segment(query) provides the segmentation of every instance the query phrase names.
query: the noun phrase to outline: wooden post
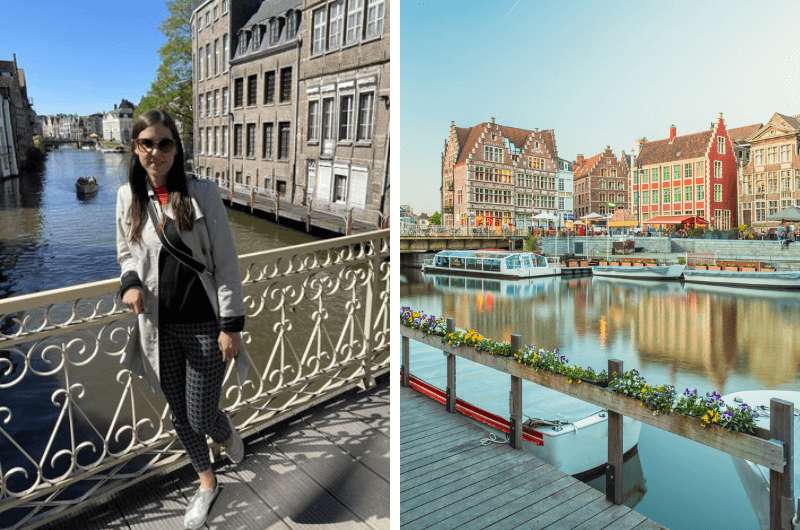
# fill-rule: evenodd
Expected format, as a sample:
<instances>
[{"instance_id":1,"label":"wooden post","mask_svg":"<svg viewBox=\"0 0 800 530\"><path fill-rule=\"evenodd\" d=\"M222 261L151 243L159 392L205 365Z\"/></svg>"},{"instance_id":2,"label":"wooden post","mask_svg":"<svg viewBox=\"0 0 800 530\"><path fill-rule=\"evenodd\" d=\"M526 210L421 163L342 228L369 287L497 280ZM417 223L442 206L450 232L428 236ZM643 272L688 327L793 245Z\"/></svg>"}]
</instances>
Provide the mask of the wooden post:
<instances>
[{"instance_id":1,"label":"wooden post","mask_svg":"<svg viewBox=\"0 0 800 530\"><path fill-rule=\"evenodd\" d=\"M352 235L353 229L353 210L351 207L348 211L345 224L345 235Z\"/></svg>"},{"instance_id":2,"label":"wooden post","mask_svg":"<svg viewBox=\"0 0 800 530\"><path fill-rule=\"evenodd\" d=\"M280 197L276 190L275 201L275 222L279 224L279 213L280 207L279 203L280 201Z\"/></svg>"},{"instance_id":3,"label":"wooden post","mask_svg":"<svg viewBox=\"0 0 800 530\"><path fill-rule=\"evenodd\" d=\"M623 503L623 417L618 413L608 410L608 438L607 442L608 450L608 462L606 468L606 496L607 500L618 505ZM623 373L623 361L619 360L611 359L608 362L608 370L610 380L616 372L620 377Z\"/></svg>"},{"instance_id":4,"label":"wooden post","mask_svg":"<svg viewBox=\"0 0 800 530\"><path fill-rule=\"evenodd\" d=\"M522 379L511 375L510 396L510 443L513 448L518 449L522 449ZM511 343L512 355L521 349L521 335L517 334L511 334Z\"/></svg>"},{"instance_id":5,"label":"wooden post","mask_svg":"<svg viewBox=\"0 0 800 530\"><path fill-rule=\"evenodd\" d=\"M408 337L401 337L402 353L402 386L407 387L409 386L410 357L409 346L410 341Z\"/></svg>"},{"instance_id":6,"label":"wooden post","mask_svg":"<svg viewBox=\"0 0 800 530\"><path fill-rule=\"evenodd\" d=\"M255 188L251 188L250 193L250 204L251 214L255 213L254 212L255 204Z\"/></svg>"},{"instance_id":7,"label":"wooden post","mask_svg":"<svg viewBox=\"0 0 800 530\"><path fill-rule=\"evenodd\" d=\"M446 354L447 358L447 379L446 402L446 410L451 413L456 413L456 358L454 354ZM448 318L447 321L446 328L448 333L455 331L455 324L453 318Z\"/></svg>"},{"instance_id":8,"label":"wooden post","mask_svg":"<svg viewBox=\"0 0 800 530\"><path fill-rule=\"evenodd\" d=\"M770 470L769 500L770 512L770 530L789 530L793 528L792 519L794 512L793 472L793 446L794 442L793 431L793 403L781 399L773 398L770 402L770 433L773 438L783 443L785 464L783 473Z\"/></svg>"},{"instance_id":9,"label":"wooden post","mask_svg":"<svg viewBox=\"0 0 800 530\"><path fill-rule=\"evenodd\" d=\"M311 222L312 202L310 198L307 202L307 210L305 224L306 228L306 232L309 233L310 231Z\"/></svg>"}]
</instances>

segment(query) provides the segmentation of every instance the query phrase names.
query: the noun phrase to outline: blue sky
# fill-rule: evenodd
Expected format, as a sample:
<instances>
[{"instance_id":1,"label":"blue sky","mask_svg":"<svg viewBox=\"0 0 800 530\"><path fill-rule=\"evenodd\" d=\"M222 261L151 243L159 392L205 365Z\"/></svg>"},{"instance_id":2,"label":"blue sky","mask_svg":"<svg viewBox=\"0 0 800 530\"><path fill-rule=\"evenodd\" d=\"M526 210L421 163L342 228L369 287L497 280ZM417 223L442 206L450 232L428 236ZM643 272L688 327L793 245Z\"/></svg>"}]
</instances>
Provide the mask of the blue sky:
<instances>
[{"instance_id":1,"label":"blue sky","mask_svg":"<svg viewBox=\"0 0 800 530\"><path fill-rule=\"evenodd\" d=\"M143 0L132 2L93 0L68 1L54 0L24 0L20 2L8 0L2 2L0 21L0 60L10 60L15 52L19 66L25 70L30 95L34 101L34 108L38 114L72 113L85 114L109 110L124 97L136 104L150 86L160 62L157 51L165 40L158 27L168 14L164 0Z\"/></svg>"},{"instance_id":2,"label":"blue sky","mask_svg":"<svg viewBox=\"0 0 800 530\"><path fill-rule=\"evenodd\" d=\"M559 157L574 160L576 154L593 155L609 144L615 152L629 151L638 137L666 138L670 124L675 123L679 134L703 130L722 112L731 127L767 121L773 112L800 114L800 48L796 41L800 2L790 0L765 3L737 1L619 1L615 2L581 1L495 0L489 2L466 0L403 0L401 9L400 156L400 200L421 212L439 210L440 157L451 119L459 126L471 126L495 117L498 123L524 128L555 128Z\"/></svg>"}]
</instances>

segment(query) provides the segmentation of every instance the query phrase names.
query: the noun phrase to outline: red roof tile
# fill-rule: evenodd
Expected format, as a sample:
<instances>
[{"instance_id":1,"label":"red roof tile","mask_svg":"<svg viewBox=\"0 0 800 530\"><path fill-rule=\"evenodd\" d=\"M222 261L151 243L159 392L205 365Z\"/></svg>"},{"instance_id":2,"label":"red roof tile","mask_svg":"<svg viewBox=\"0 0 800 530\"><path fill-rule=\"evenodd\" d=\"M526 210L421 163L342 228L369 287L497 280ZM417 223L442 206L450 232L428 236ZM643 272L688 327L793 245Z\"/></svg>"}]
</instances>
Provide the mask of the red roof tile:
<instances>
[{"instance_id":1,"label":"red roof tile","mask_svg":"<svg viewBox=\"0 0 800 530\"><path fill-rule=\"evenodd\" d=\"M735 128L728 129L728 133L732 141L736 142L740 142L745 141L762 127L762 123L759 123Z\"/></svg>"},{"instance_id":2,"label":"red roof tile","mask_svg":"<svg viewBox=\"0 0 800 530\"><path fill-rule=\"evenodd\" d=\"M647 142L641 144L638 160L639 164L643 166L653 164L668 162L690 158L698 158L704 156L709 144L713 131L707 129L706 131L680 136L676 136L672 143L669 143L669 139L665 139Z\"/></svg>"},{"instance_id":3,"label":"red roof tile","mask_svg":"<svg viewBox=\"0 0 800 530\"><path fill-rule=\"evenodd\" d=\"M508 138L517 147L521 149L531 135L537 140L544 143L553 160L557 161L557 154L554 131L551 129L535 131L500 125L497 125L504 137ZM479 139L482 133L489 122L483 122L468 128L462 128L456 127L459 144L459 152L456 166L465 163L466 159Z\"/></svg>"},{"instance_id":4,"label":"red roof tile","mask_svg":"<svg viewBox=\"0 0 800 530\"><path fill-rule=\"evenodd\" d=\"M583 163L579 165L577 161L574 163L573 170L574 178L581 178L587 175L595 165L600 158L601 158L603 153L599 153L595 155L586 159L585 158Z\"/></svg>"}]
</instances>

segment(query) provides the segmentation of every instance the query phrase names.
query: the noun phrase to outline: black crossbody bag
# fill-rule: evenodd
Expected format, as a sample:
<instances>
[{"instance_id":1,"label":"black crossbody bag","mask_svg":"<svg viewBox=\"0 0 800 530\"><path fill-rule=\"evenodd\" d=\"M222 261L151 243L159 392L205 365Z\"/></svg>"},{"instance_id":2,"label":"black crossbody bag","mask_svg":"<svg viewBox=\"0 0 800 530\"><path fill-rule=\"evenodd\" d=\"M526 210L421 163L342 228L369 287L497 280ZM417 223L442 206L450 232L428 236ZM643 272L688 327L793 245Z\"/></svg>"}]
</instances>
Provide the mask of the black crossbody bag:
<instances>
[{"instance_id":1,"label":"black crossbody bag","mask_svg":"<svg viewBox=\"0 0 800 530\"><path fill-rule=\"evenodd\" d=\"M209 274L207 267L189 255L174 246L167 238L160 223L153 200L148 200L148 213L157 235L164 248L176 259L185 266L199 275L204 273Z\"/></svg>"}]
</instances>

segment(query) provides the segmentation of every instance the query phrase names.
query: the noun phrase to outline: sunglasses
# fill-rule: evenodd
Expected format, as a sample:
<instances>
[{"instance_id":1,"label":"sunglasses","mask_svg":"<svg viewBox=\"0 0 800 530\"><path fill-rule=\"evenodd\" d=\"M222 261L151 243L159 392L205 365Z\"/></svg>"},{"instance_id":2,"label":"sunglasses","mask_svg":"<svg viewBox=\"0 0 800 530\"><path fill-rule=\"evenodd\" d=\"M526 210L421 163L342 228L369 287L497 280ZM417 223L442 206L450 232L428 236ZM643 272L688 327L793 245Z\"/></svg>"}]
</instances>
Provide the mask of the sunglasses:
<instances>
[{"instance_id":1,"label":"sunglasses","mask_svg":"<svg viewBox=\"0 0 800 530\"><path fill-rule=\"evenodd\" d=\"M170 138L163 138L157 141L149 138L136 139L137 144L144 149L148 151L153 151L153 149L157 147L160 152L171 152L176 146L176 141Z\"/></svg>"}]
</instances>

